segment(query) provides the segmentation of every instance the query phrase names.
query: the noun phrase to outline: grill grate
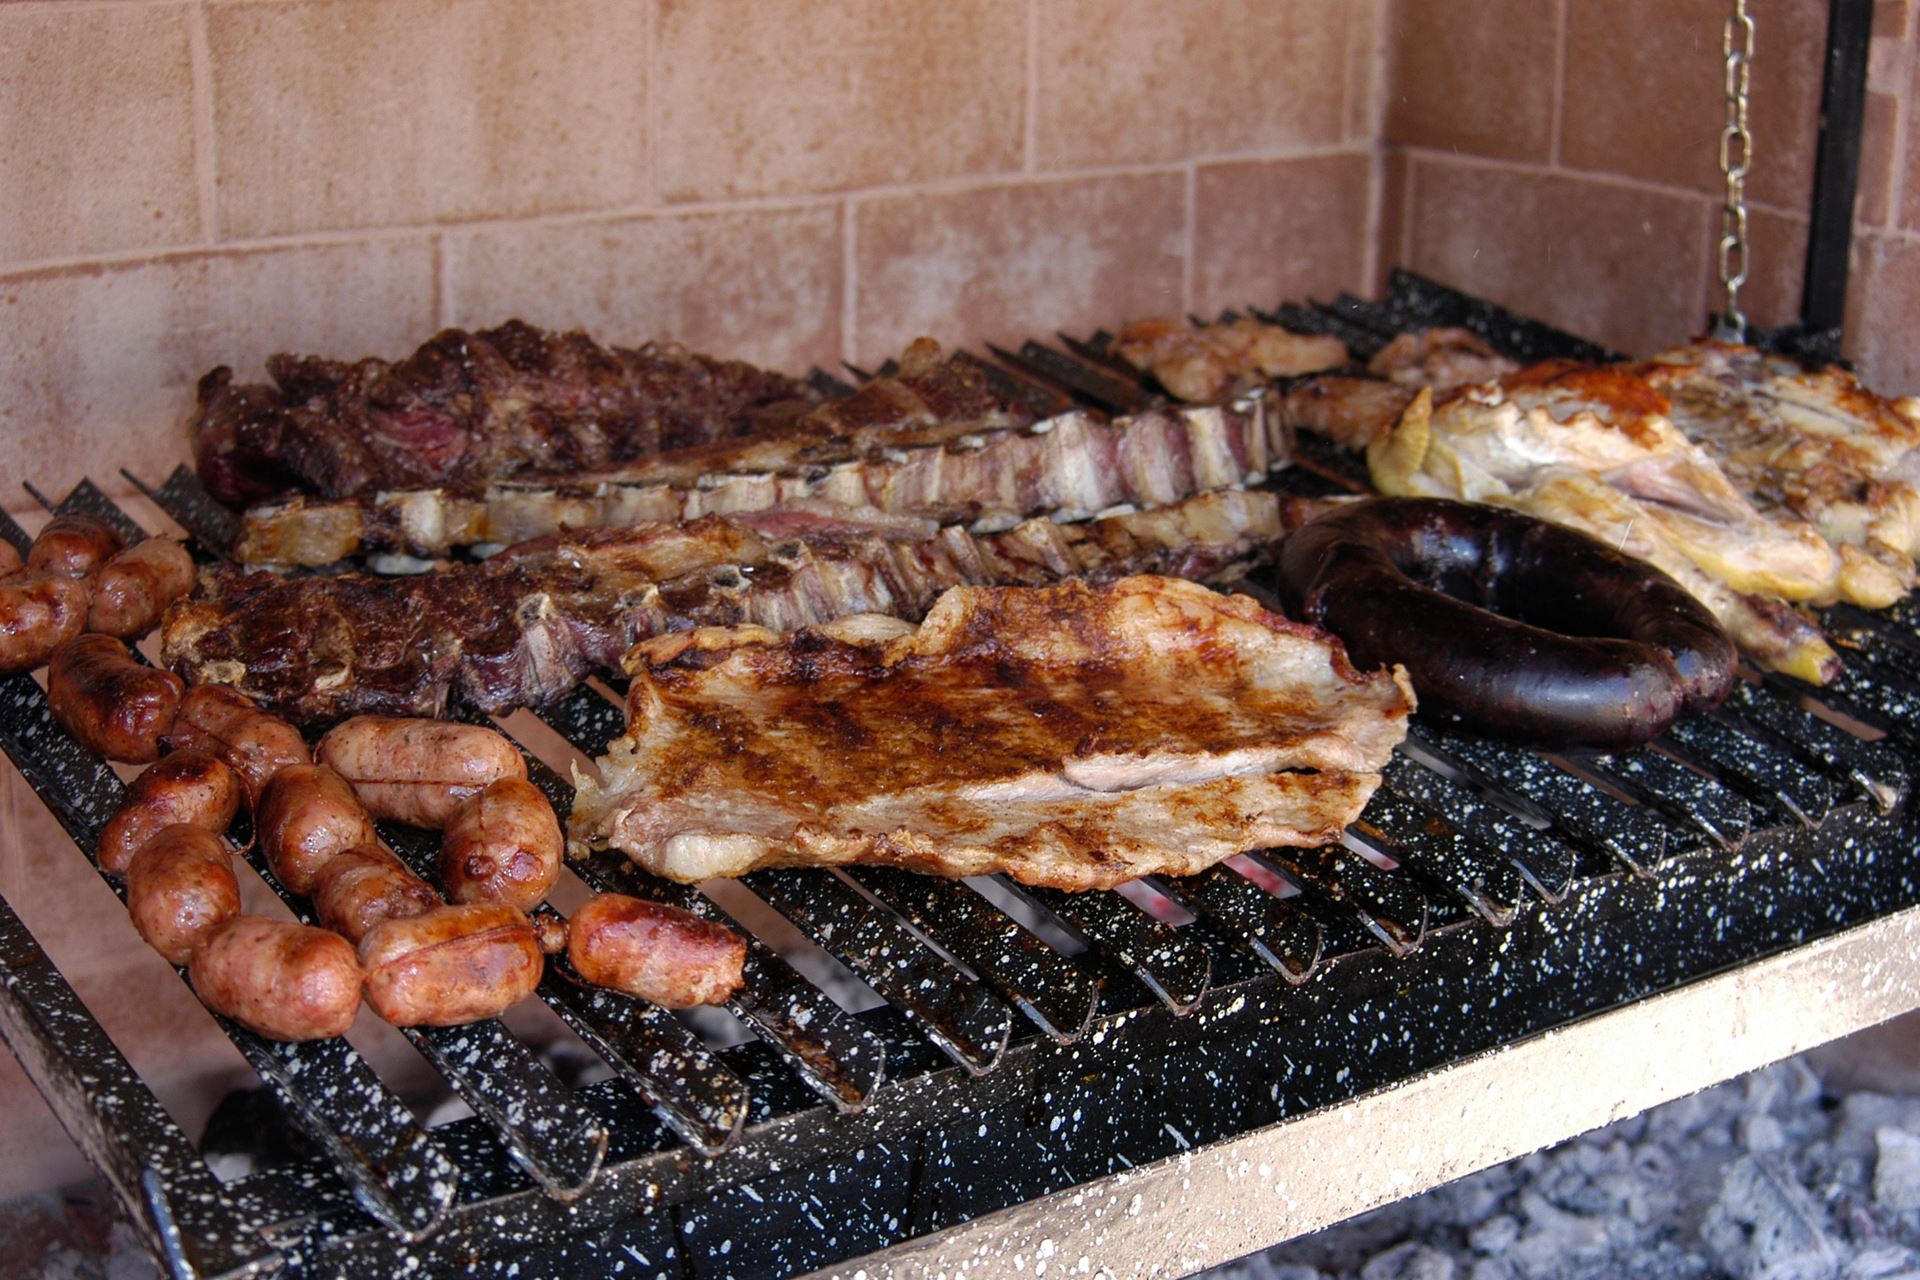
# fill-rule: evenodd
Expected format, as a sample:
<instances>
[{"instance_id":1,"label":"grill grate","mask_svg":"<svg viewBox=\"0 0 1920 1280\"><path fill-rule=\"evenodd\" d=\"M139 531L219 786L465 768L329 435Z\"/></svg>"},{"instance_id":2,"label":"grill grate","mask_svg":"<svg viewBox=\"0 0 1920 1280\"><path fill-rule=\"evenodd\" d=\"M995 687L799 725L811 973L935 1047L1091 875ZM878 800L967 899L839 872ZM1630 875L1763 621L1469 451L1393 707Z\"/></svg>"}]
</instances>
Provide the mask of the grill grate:
<instances>
[{"instance_id":1,"label":"grill grate","mask_svg":"<svg viewBox=\"0 0 1920 1280\"><path fill-rule=\"evenodd\" d=\"M459 1263L543 1274L604 1272L609 1256L684 1274L803 1271L1386 1086L1407 1076L1914 904L1920 888L1904 868L1912 700L1920 696L1920 610L1835 615L1853 644L1847 680L1819 693L1787 682L1742 683L1723 711L1679 726L1653 747L1606 757L1552 758L1420 725L1344 847L1270 852L1145 888L1193 919L1176 925L1121 895L939 881L875 870L759 872L743 882L752 895L873 989L885 1005L851 1014L765 944L750 945L747 986L728 1007L755 1039L715 1050L665 1011L549 973L539 995L614 1071L611 1080L571 1090L499 1022L408 1036L475 1116L426 1132L345 1041L281 1046L223 1027L323 1158L255 1174L223 1190L0 901L0 1028L177 1275L266 1274L290 1258L318 1273L373 1275ZM0 681L0 745L88 857L122 789L118 777L53 723L37 682ZM1463 323L1523 353L1569 353L1547 330L1403 275L1387 307L1350 300L1278 312L1286 323L1340 333L1362 351L1408 321ZM995 352L995 382L1040 407L1076 401L1122 410L1151 402L1149 389L1108 355L1105 335ZM232 544L233 523L184 468L145 493L214 557ZM624 730L618 705L586 686L539 714L549 729L591 756ZM649 896L723 919L723 904L607 855L570 866L588 886ZM90 482L60 502L142 531ZM399 827L381 832L404 859L430 871L432 840ZM1868 741L1806 709L1812 697L1890 735ZM571 788L532 755L530 775L564 809ZM1337 485L1341 458L1288 480ZM26 533L0 515L0 534L25 549ZM1800 867L1809 850L1822 854L1818 878Z\"/></svg>"}]
</instances>

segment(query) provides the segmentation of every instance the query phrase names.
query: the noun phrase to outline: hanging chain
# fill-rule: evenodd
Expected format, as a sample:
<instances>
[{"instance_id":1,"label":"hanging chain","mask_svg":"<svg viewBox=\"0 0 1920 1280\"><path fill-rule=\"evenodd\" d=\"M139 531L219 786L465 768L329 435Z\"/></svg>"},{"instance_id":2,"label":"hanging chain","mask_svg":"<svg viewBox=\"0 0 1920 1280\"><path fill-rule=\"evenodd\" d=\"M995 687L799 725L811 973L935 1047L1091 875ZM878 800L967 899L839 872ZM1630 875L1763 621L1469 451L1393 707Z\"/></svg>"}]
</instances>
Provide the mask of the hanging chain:
<instances>
[{"instance_id":1,"label":"hanging chain","mask_svg":"<svg viewBox=\"0 0 1920 1280\"><path fill-rule=\"evenodd\" d=\"M1733 12L1723 26L1723 52L1725 60L1725 94L1727 118L1719 142L1719 163L1725 182L1725 199L1721 215L1721 235L1718 245L1718 275L1725 292L1725 309L1715 328L1715 337L1731 341L1745 341L1748 322L1738 303L1738 292L1747 279L1748 253L1748 216L1744 186L1753 150L1749 126L1749 71L1754 49L1755 24L1746 7L1746 0L1734 0Z\"/></svg>"}]
</instances>

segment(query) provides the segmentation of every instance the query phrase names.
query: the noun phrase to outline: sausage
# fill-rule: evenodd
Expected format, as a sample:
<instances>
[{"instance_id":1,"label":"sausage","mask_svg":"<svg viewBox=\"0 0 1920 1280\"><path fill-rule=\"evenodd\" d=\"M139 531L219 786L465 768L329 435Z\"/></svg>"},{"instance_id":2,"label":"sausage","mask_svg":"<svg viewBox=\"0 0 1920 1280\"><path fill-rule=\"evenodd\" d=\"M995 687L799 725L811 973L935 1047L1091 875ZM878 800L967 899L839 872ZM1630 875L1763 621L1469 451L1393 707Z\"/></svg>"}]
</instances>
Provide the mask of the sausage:
<instances>
[{"instance_id":1,"label":"sausage","mask_svg":"<svg viewBox=\"0 0 1920 1280\"><path fill-rule=\"evenodd\" d=\"M534 990L545 964L533 923L519 909L496 903L447 905L408 919L391 919L373 927L359 942L359 959L365 974L364 999L376 1013L395 1026L457 1025L495 1016Z\"/></svg>"},{"instance_id":2,"label":"sausage","mask_svg":"<svg viewBox=\"0 0 1920 1280\"><path fill-rule=\"evenodd\" d=\"M1506 510L1436 499L1381 498L1357 502L1313 520L1285 538L1277 558L1279 593L1290 611L1337 634L1359 665L1404 664L1425 712L1443 708L1474 729L1547 747L1586 746L1620 750L1656 737L1679 714L1717 706L1734 681L1734 646L1708 610L1668 575L1583 533Z\"/></svg>"},{"instance_id":3,"label":"sausage","mask_svg":"<svg viewBox=\"0 0 1920 1280\"><path fill-rule=\"evenodd\" d=\"M672 1009L720 1002L741 986L746 945L741 937L723 925L673 906L606 892L590 899L569 918L567 954L572 968L586 982L624 992Z\"/></svg>"},{"instance_id":4,"label":"sausage","mask_svg":"<svg viewBox=\"0 0 1920 1280\"><path fill-rule=\"evenodd\" d=\"M182 823L219 834L230 825L238 809L241 792L239 778L221 761L206 751L179 748L158 759L132 781L121 804L102 831L97 848L97 860L102 870L113 875L124 875L133 856L148 839L166 827Z\"/></svg>"},{"instance_id":5,"label":"sausage","mask_svg":"<svg viewBox=\"0 0 1920 1280\"><path fill-rule=\"evenodd\" d=\"M48 698L54 716L80 743L109 760L142 763L154 761L160 753L161 738L171 730L182 702L184 684L177 675L136 662L122 642L109 636L84 634L60 646L49 659Z\"/></svg>"},{"instance_id":6,"label":"sausage","mask_svg":"<svg viewBox=\"0 0 1920 1280\"><path fill-rule=\"evenodd\" d=\"M27 563L29 569L39 570L91 583L108 561L125 547L124 539L110 525L94 517L82 514L55 515L41 530L29 548Z\"/></svg>"},{"instance_id":7,"label":"sausage","mask_svg":"<svg viewBox=\"0 0 1920 1280\"><path fill-rule=\"evenodd\" d=\"M140 636L152 628L168 606L191 591L196 576L192 559L181 543L170 539L149 538L116 554L102 567L94 584L87 629L123 638Z\"/></svg>"},{"instance_id":8,"label":"sausage","mask_svg":"<svg viewBox=\"0 0 1920 1280\"><path fill-rule=\"evenodd\" d=\"M197 994L210 1008L267 1039L286 1041L323 1039L343 1035L354 1019L361 996L361 972L351 943L323 929L241 914L214 930L194 952L189 962L189 978Z\"/></svg>"},{"instance_id":9,"label":"sausage","mask_svg":"<svg viewBox=\"0 0 1920 1280\"><path fill-rule=\"evenodd\" d=\"M419 915L444 905L435 890L385 849L376 845L364 845L339 852L322 866L312 882L310 898L320 924L357 944L381 921Z\"/></svg>"},{"instance_id":10,"label":"sausage","mask_svg":"<svg viewBox=\"0 0 1920 1280\"><path fill-rule=\"evenodd\" d=\"M545 899L560 873L564 843L557 817L543 793L525 778L502 778L462 805L444 827L439 864L440 879L450 902L499 901L529 911Z\"/></svg>"},{"instance_id":11,"label":"sausage","mask_svg":"<svg viewBox=\"0 0 1920 1280\"><path fill-rule=\"evenodd\" d=\"M89 608L89 590L84 582L46 571L30 570L0 580L0 674L18 674L44 665L58 647L84 632Z\"/></svg>"},{"instance_id":12,"label":"sausage","mask_svg":"<svg viewBox=\"0 0 1920 1280\"><path fill-rule=\"evenodd\" d=\"M291 891L304 896L310 893L316 876L331 858L345 850L377 842L373 821L348 785L333 770L323 765L291 764L282 768L271 780L257 809L256 828L258 843L276 877Z\"/></svg>"},{"instance_id":13,"label":"sausage","mask_svg":"<svg viewBox=\"0 0 1920 1280\"><path fill-rule=\"evenodd\" d=\"M327 733L317 746L317 757L340 773L375 817L423 827L441 829L463 803L500 778L526 778L525 764L517 749L503 735L485 727L430 720L366 715L348 719Z\"/></svg>"},{"instance_id":14,"label":"sausage","mask_svg":"<svg viewBox=\"0 0 1920 1280\"><path fill-rule=\"evenodd\" d=\"M259 710L251 698L226 685L200 685L186 692L168 745L202 748L218 756L241 778L251 806L257 806L269 780L281 769L294 764L312 764L312 756L299 732L286 722Z\"/></svg>"},{"instance_id":15,"label":"sausage","mask_svg":"<svg viewBox=\"0 0 1920 1280\"><path fill-rule=\"evenodd\" d=\"M127 869L127 908L137 930L150 945L172 964L185 965L196 947L214 928L240 913L239 890L230 852L219 836L195 826L175 825L157 833L137 851Z\"/></svg>"}]
</instances>

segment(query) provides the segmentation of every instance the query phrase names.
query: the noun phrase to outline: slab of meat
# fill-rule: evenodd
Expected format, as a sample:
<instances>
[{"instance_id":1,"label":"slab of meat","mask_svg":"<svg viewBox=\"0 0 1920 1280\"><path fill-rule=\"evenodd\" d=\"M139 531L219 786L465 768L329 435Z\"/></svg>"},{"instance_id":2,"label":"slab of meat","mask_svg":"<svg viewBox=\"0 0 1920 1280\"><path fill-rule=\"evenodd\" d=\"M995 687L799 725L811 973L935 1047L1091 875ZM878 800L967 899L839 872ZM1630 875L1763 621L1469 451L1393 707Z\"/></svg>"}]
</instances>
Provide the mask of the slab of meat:
<instances>
[{"instance_id":1,"label":"slab of meat","mask_svg":"<svg viewBox=\"0 0 1920 1280\"><path fill-rule=\"evenodd\" d=\"M1324 435L1348 449L1364 449L1376 436L1390 428L1422 387L1432 389L1437 396L1517 371L1519 364L1496 353L1482 338L1462 328L1440 327L1398 335L1368 361L1369 378L1337 373L1308 377L1292 383L1275 394L1275 411L1286 431L1305 430Z\"/></svg>"},{"instance_id":2,"label":"slab of meat","mask_svg":"<svg viewBox=\"0 0 1920 1280\"><path fill-rule=\"evenodd\" d=\"M1761 509L1731 481L1708 451L1675 428L1664 392L1630 368L1551 361L1469 389L1435 407L1430 392L1422 392L1388 433L1375 439L1367 454L1374 486L1390 495L1452 497L1507 506L1582 530L1667 572L1710 608L1740 648L1762 666L1818 683L1833 677L1838 658L1817 627L1792 606L1850 601L1879 608L1898 598L1903 589L1871 558L1842 556L1812 525L1781 508Z\"/></svg>"},{"instance_id":3,"label":"slab of meat","mask_svg":"<svg viewBox=\"0 0 1920 1280\"><path fill-rule=\"evenodd\" d=\"M778 436L675 453L616 471L568 477L564 484L522 480L466 489L405 490L328 504L305 501L248 512L235 557L249 564L319 566L368 551L435 559L466 545L508 544L564 529L604 528L752 512L808 499L993 530L1043 512L1061 519L1083 519L1119 504L1165 504L1207 489L1252 483L1291 454L1263 402L1152 411L1110 422L1096 415L1072 411L1033 425L1006 405L960 405L940 416L900 405L904 379L884 380L808 416Z\"/></svg>"},{"instance_id":4,"label":"slab of meat","mask_svg":"<svg viewBox=\"0 0 1920 1280\"><path fill-rule=\"evenodd\" d=\"M580 783L569 832L576 847L618 847L653 873L681 881L739 875L760 867L865 863L958 877L1003 872L1024 882L1074 890L1108 886L1149 873L1190 874L1247 849L1330 842L1368 800L1414 705L1403 671L1356 673L1332 637L1192 583L1142 575L1099 587L1077 582L1042 588L956 588L940 598L917 629L888 619L856 618L782 637L759 628L699 630L643 642L630 657L629 731Z\"/></svg>"},{"instance_id":5,"label":"slab of meat","mask_svg":"<svg viewBox=\"0 0 1920 1280\"><path fill-rule=\"evenodd\" d=\"M1155 378L1173 397L1192 403L1210 403L1261 384L1270 378L1298 376L1346 365L1351 358L1343 342L1328 336L1295 333L1282 327L1246 318L1199 326L1171 318L1155 317L1127 323L1114 338L1114 349L1126 362Z\"/></svg>"},{"instance_id":6,"label":"slab of meat","mask_svg":"<svg viewBox=\"0 0 1920 1280\"><path fill-rule=\"evenodd\" d=\"M173 607L163 626L163 660L192 683L233 684L276 713L310 727L360 713L441 716L453 689L488 712L541 704L567 693L592 670L611 671L636 640L671 629L752 622L784 630L862 611L917 617L944 588L963 583L1045 583L1083 574L1103 579L1147 571L1220 581L1236 576L1280 534L1278 501L1270 494L1226 489L1167 506L1067 526L1039 518L991 535L815 505L747 516L549 536L483 561L401 578L353 574L290 578L218 567L204 571L196 596Z\"/></svg>"},{"instance_id":7,"label":"slab of meat","mask_svg":"<svg viewBox=\"0 0 1920 1280\"><path fill-rule=\"evenodd\" d=\"M444 330L402 361L366 359L351 362L278 354L267 361L275 386L233 383L230 369L219 367L201 379L194 431L198 474L214 497L236 506L292 491L338 497L392 487L445 484L612 465L665 450L774 430L817 403L819 393L795 379L656 342L636 349L604 348L582 333L549 334L515 320L478 332Z\"/></svg>"},{"instance_id":8,"label":"slab of meat","mask_svg":"<svg viewBox=\"0 0 1920 1280\"><path fill-rule=\"evenodd\" d=\"M1673 422L1688 438L1703 446L1742 490L1763 510L1785 512L1814 524L1858 573L1871 574L1873 561L1890 573L1889 589L1911 590L1920 549L1920 399L1889 399L1864 388L1852 374L1835 367L1809 369L1795 361L1739 345L1705 342L1660 354L1635 369L1669 398Z\"/></svg>"}]
</instances>

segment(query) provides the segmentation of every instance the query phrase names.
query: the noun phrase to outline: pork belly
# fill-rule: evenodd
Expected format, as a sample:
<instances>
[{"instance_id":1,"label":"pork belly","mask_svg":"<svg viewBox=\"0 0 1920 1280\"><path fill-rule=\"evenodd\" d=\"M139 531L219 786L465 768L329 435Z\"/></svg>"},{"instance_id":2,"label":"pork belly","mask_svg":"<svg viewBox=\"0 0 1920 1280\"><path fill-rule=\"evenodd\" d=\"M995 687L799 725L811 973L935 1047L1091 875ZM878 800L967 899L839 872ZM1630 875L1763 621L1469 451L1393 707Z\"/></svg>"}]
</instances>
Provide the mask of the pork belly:
<instances>
[{"instance_id":1,"label":"pork belly","mask_svg":"<svg viewBox=\"0 0 1920 1280\"><path fill-rule=\"evenodd\" d=\"M173 607L163 623L163 661L192 683L232 683L277 714L313 727L358 714L441 716L454 692L488 712L545 703L566 693L593 671L612 671L633 642L661 631L750 622L787 630L862 611L917 617L947 587L965 583L1038 584L1084 575L1104 579L1148 571L1223 582L1245 570L1280 533L1278 502L1271 494L1223 489L1174 504L1066 526L1038 518L992 535L813 502L749 515L547 536L489 558L404 578L351 574L289 578L222 567L204 570L194 597Z\"/></svg>"},{"instance_id":2,"label":"pork belly","mask_svg":"<svg viewBox=\"0 0 1920 1280\"><path fill-rule=\"evenodd\" d=\"M1025 883L1075 890L1110 886L1148 873L1189 874L1247 849L1331 842L1367 802L1414 706L1404 671L1357 673L1333 637L1269 613L1251 600L1164 577L1128 576L1103 587L1075 581L1045 588L954 588L940 597L917 628L889 619L855 618L782 636L762 628L701 629L644 641L627 657L629 729L590 775L579 771L569 841L575 851L615 846L653 873L685 882L768 867L862 863L954 876L1004 872Z\"/></svg>"}]
</instances>

